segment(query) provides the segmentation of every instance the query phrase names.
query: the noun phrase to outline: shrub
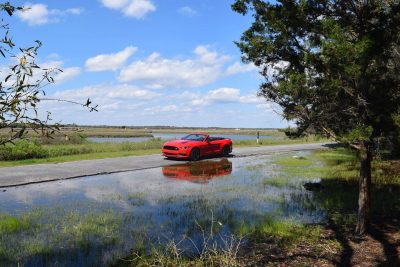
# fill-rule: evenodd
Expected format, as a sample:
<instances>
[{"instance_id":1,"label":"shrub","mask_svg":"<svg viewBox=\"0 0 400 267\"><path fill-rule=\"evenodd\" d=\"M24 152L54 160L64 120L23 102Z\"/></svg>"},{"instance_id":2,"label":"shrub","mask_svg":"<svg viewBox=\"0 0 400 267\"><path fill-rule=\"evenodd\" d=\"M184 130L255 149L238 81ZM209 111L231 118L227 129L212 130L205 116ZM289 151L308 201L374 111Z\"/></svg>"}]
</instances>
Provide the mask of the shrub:
<instances>
[{"instance_id":1,"label":"shrub","mask_svg":"<svg viewBox=\"0 0 400 267\"><path fill-rule=\"evenodd\" d=\"M22 140L18 141L13 144L8 144L4 146L0 147L0 160L18 160L36 158L43 158L48 157L48 153L45 149L41 147L41 145L36 142L30 142L26 140Z\"/></svg>"}]
</instances>

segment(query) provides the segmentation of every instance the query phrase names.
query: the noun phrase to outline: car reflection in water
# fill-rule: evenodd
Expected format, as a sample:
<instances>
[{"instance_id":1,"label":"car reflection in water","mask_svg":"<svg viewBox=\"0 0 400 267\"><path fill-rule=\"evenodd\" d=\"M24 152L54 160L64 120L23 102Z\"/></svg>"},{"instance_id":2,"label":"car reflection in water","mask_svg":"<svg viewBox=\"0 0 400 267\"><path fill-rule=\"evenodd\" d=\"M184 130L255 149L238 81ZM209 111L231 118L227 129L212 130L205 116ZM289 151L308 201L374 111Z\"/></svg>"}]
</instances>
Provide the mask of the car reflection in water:
<instances>
[{"instance_id":1,"label":"car reflection in water","mask_svg":"<svg viewBox=\"0 0 400 267\"><path fill-rule=\"evenodd\" d=\"M162 171L164 176L171 179L185 180L196 183L208 183L212 178L217 177L225 176L231 174L232 170L232 162L231 162L225 158L218 161L206 161L192 162L184 164L175 165L169 166L163 166Z\"/></svg>"}]
</instances>

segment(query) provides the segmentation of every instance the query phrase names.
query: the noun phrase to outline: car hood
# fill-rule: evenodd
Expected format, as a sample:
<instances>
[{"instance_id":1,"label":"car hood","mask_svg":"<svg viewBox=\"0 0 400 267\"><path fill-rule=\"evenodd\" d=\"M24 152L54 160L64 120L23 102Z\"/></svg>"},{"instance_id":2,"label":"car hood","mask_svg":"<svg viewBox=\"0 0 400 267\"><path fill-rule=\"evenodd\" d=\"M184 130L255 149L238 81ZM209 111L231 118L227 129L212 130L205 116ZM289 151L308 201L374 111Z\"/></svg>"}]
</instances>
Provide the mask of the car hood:
<instances>
[{"instance_id":1,"label":"car hood","mask_svg":"<svg viewBox=\"0 0 400 267\"><path fill-rule=\"evenodd\" d=\"M180 146L184 145L191 146L199 143L199 141L182 140L172 140L170 141L169 141L165 143L164 142L164 147L165 145L172 146Z\"/></svg>"}]
</instances>

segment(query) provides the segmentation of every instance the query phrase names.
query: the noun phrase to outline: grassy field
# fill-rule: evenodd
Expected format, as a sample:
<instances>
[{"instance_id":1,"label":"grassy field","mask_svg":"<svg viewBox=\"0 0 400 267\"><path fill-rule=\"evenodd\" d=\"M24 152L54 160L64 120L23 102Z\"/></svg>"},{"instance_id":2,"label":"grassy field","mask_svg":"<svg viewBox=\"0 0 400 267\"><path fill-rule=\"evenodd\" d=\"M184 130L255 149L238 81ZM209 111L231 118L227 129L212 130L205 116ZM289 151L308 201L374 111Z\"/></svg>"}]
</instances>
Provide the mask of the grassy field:
<instances>
[{"instance_id":1,"label":"grassy field","mask_svg":"<svg viewBox=\"0 0 400 267\"><path fill-rule=\"evenodd\" d=\"M256 136L258 131L262 135L276 136L283 137L284 133L276 129L235 129L213 128L177 128L173 127L169 128L153 128L149 127L137 128L132 128L123 126L119 127L100 127L78 126L73 126L69 127L61 127L60 132L56 134L57 139L65 138L66 135L69 136L77 134L88 137L152 137L152 133L183 133L200 132L214 134L225 134L248 135L252 135ZM33 130L27 130L27 137L39 137ZM0 130L0 135L6 135L10 129L4 128Z\"/></svg>"},{"instance_id":2,"label":"grassy field","mask_svg":"<svg viewBox=\"0 0 400 267\"><path fill-rule=\"evenodd\" d=\"M59 133L58 131L55 135L56 138L65 138L66 135L69 136L78 134L83 136L90 137L151 137L151 131L145 128L141 129L137 129L117 127L85 127L77 126L75 127L61 127ZM27 137L39 137L37 133L32 130L26 130ZM0 136L8 133L9 129L5 128L0 129Z\"/></svg>"}]
</instances>

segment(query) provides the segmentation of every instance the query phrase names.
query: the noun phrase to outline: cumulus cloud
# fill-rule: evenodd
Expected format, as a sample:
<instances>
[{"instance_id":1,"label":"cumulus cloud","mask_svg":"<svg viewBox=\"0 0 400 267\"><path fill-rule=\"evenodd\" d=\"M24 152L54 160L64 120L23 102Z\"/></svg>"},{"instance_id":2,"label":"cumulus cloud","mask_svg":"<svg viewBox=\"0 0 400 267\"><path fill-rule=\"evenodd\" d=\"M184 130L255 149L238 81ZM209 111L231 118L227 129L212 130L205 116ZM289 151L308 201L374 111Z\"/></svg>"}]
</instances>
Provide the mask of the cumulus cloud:
<instances>
[{"instance_id":1,"label":"cumulus cloud","mask_svg":"<svg viewBox=\"0 0 400 267\"><path fill-rule=\"evenodd\" d=\"M31 83L35 83L43 79L44 72L43 69L49 69L47 70L53 69L54 71L50 73L50 77L54 78L54 84L59 85L68 81L78 76L81 72L81 68L77 67L64 67L64 62L60 60L51 60L38 63L41 69L32 69L34 74L30 77L26 76L26 81ZM0 80L4 80L7 75L11 74L9 66L0 66ZM11 86L16 81L13 77L7 81L7 83L3 82L3 85L7 86Z\"/></svg>"},{"instance_id":2,"label":"cumulus cloud","mask_svg":"<svg viewBox=\"0 0 400 267\"><path fill-rule=\"evenodd\" d=\"M191 108L178 106L174 104L170 104L172 105L158 106L156 106L148 107L144 109L145 114L150 115L162 114L169 113L175 113L180 114L185 113L192 112L192 110Z\"/></svg>"},{"instance_id":3,"label":"cumulus cloud","mask_svg":"<svg viewBox=\"0 0 400 267\"><path fill-rule=\"evenodd\" d=\"M67 15L80 15L84 11L80 8L71 8L63 10L55 9L49 9L47 5L39 3L37 4L26 3L24 5L25 9L16 13L17 17L24 22L28 23L30 26L43 25L43 24L59 22L61 18Z\"/></svg>"},{"instance_id":4,"label":"cumulus cloud","mask_svg":"<svg viewBox=\"0 0 400 267\"><path fill-rule=\"evenodd\" d=\"M81 74L81 68L77 67L71 67L69 68L64 68L62 72L58 72L53 78L54 78L56 84L60 84L72 79Z\"/></svg>"},{"instance_id":5,"label":"cumulus cloud","mask_svg":"<svg viewBox=\"0 0 400 267\"><path fill-rule=\"evenodd\" d=\"M86 101L89 98L96 105L98 105L99 112L119 110L122 114L124 110L132 110L144 105L144 101L150 101L162 95L148 90L138 88L134 86L126 84L103 84L99 85L87 86L82 88L60 91L52 95L51 98L62 99L78 102ZM75 106L60 104L56 106L52 103L53 105L48 104L48 109L65 109L66 107L71 108L80 108Z\"/></svg>"},{"instance_id":6,"label":"cumulus cloud","mask_svg":"<svg viewBox=\"0 0 400 267\"><path fill-rule=\"evenodd\" d=\"M122 69L118 78L121 82L141 81L154 88L160 88L171 87L175 88L196 87L202 86L213 82L224 75L223 67L229 58L228 56L220 55L216 52L211 50L206 46L198 46L194 51L194 57L189 59L170 59L161 57L159 53L154 53L143 60L135 61L128 66Z\"/></svg>"},{"instance_id":7,"label":"cumulus cloud","mask_svg":"<svg viewBox=\"0 0 400 267\"><path fill-rule=\"evenodd\" d=\"M108 8L121 11L125 16L132 17L138 19L144 18L145 17L147 13L152 12L156 10L156 6L149 0L101 0L103 5Z\"/></svg>"},{"instance_id":8,"label":"cumulus cloud","mask_svg":"<svg viewBox=\"0 0 400 267\"><path fill-rule=\"evenodd\" d=\"M192 8L188 6L184 6L180 8L179 7L178 12L181 14L189 17L193 17L193 16L197 15L197 11Z\"/></svg>"},{"instance_id":9,"label":"cumulus cloud","mask_svg":"<svg viewBox=\"0 0 400 267\"><path fill-rule=\"evenodd\" d=\"M47 61L39 64L41 68L48 69L60 69L63 71L56 71L50 76L54 78L54 83L57 85L68 81L76 77L81 74L81 68L79 67L64 67L64 62L60 60L56 60L52 61ZM42 72L36 72L36 73L33 78L34 79L36 80L42 77Z\"/></svg>"},{"instance_id":10,"label":"cumulus cloud","mask_svg":"<svg viewBox=\"0 0 400 267\"><path fill-rule=\"evenodd\" d=\"M191 95L192 100L191 103L196 106L204 106L209 105L215 103L240 103L245 104L260 103L262 100L255 94L241 95L240 89L234 88L220 88L213 90L209 91L206 95Z\"/></svg>"},{"instance_id":11,"label":"cumulus cloud","mask_svg":"<svg viewBox=\"0 0 400 267\"><path fill-rule=\"evenodd\" d=\"M227 68L226 73L228 75L234 75L240 73L244 73L253 71L257 70L257 67L252 64L248 64L244 65L239 63L240 62L235 62L235 63Z\"/></svg>"},{"instance_id":12,"label":"cumulus cloud","mask_svg":"<svg viewBox=\"0 0 400 267\"><path fill-rule=\"evenodd\" d=\"M88 71L98 72L101 71L114 70L114 71L120 68L125 64L129 57L135 53L138 50L137 47L129 46L127 47L121 51L113 54L101 54L86 60L85 66Z\"/></svg>"},{"instance_id":13,"label":"cumulus cloud","mask_svg":"<svg viewBox=\"0 0 400 267\"><path fill-rule=\"evenodd\" d=\"M148 90L140 89L134 86L126 84L111 84L109 85L101 85L89 86L78 89L70 90L66 90L61 92L57 92L54 96L60 98L74 100L90 98L94 100L93 102L96 102L96 100L101 100L101 102L107 102L111 99L119 99L128 101L134 99L148 100L160 95L160 94L153 92Z\"/></svg>"}]
</instances>

